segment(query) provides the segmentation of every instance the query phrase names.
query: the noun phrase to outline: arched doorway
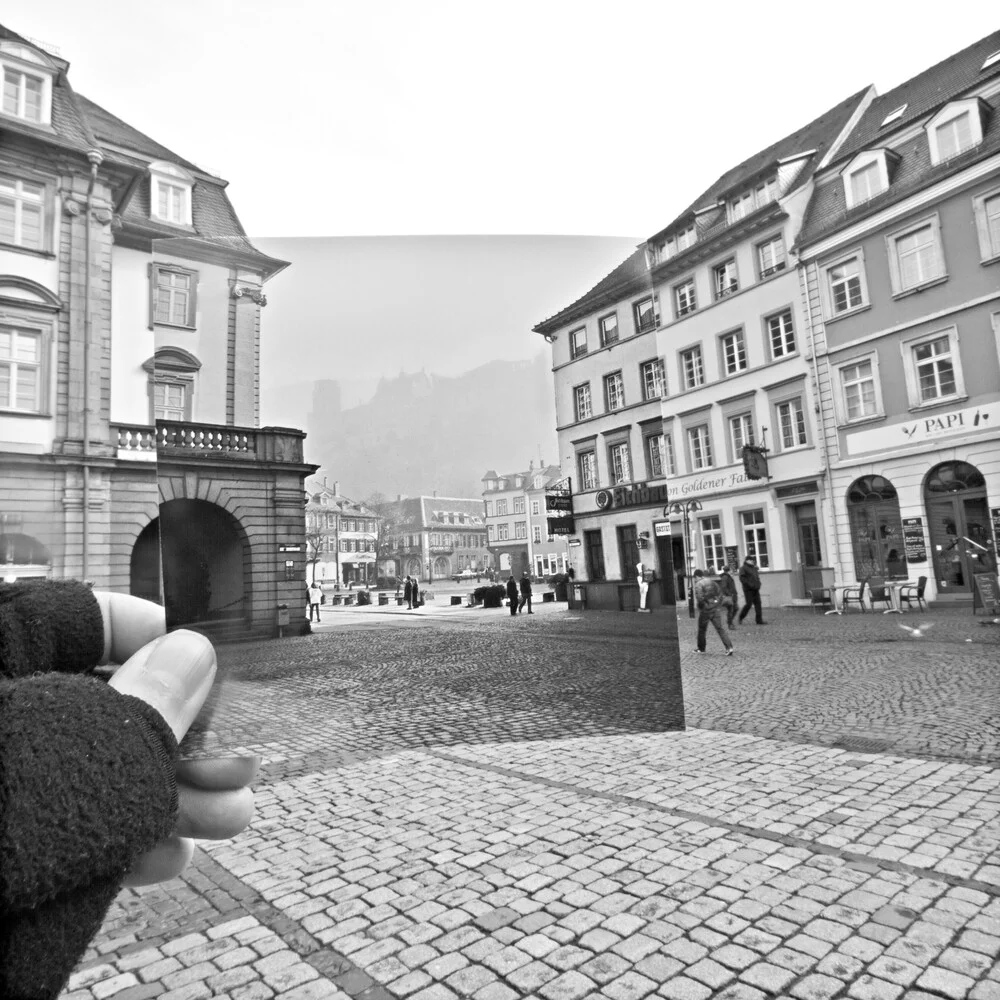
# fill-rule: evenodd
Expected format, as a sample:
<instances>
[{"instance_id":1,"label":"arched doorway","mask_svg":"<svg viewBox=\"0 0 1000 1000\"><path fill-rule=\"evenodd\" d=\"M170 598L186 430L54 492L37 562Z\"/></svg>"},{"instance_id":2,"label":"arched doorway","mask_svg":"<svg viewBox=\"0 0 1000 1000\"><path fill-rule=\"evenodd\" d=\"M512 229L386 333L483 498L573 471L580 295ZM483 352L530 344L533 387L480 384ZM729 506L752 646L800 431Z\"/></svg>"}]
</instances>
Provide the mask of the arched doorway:
<instances>
[{"instance_id":1,"label":"arched doorway","mask_svg":"<svg viewBox=\"0 0 1000 1000\"><path fill-rule=\"evenodd\" d=\"M450 560L444 556L438 556L434 558L433 567L433 579L446 579L450 577L451 573L451 567Z\"/></svg>"},{"instance_id":2,"label":"arched doorway","mask_svg":"<svg viewBox=\"0 0 1000 1000\"><path fill-rule=\"evenodd\" d=\"M868 475L855 480L847 490L847 505L855 567L856 579L906 579L908 571L904 550L900 510L897 493L892 483L882 475Z\"/></svg>"},{"instance_id":3,"label":"arched doorway","mask_svg":"<svg viewBox=\"0 0 1000 1000\"><path fill-rule=\"evenodd\" d=\"M250 546L242 525L224 509L207 501L178 499L160 505L160 517L149 523L138 538L132 551L130 592L159 602L162 551L162 579L168 626L243 617L251 565Z\"/></svg>"},{"instance_id":4,"label":"arched doorway","mask_svg":"<svg viewBox=\"0 0 1000 1000\"><path fill-rule=\"evenodd\" d=\"M49 576L51 557L46 547L32 536L18 533L0 533L0 580L7 582L30 578L45 578Z\"/></svg>"},{"instance_id":5,"label":"arched doorway","mask_svg":"<svg viewBox=\"0 0 1000 1000\"><path fill-rule=\"evenodd\" d=\"M973 573L994 571L996 563L992 553L985 478L976 467L963 461L952 461L939 464L930 470L924 482L924 497L928 520L932 557L939 595L972 596Z\"/></svg>"}]
</instances>

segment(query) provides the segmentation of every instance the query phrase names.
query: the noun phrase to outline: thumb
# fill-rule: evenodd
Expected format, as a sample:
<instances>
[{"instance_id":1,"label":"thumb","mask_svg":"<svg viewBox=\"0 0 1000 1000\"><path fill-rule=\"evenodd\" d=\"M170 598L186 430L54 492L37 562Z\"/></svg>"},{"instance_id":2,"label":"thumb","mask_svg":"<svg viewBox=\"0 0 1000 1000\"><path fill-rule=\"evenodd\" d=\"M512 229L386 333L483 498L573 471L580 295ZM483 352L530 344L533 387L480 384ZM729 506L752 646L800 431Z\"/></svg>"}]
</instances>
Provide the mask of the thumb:
<instances>
[{"instance_id":1,"label":"thumb","mask_svg":"<svg viewBox=\"0 0 1000 1000\"><path fill-rule=\"evenodd\" d=\"M140 698L159 712L180 742L197 715L213 684L217 668L215 651L210 641L201 634L186 630L179 630L154 640L141 648L118 669L109 681L109 685L122 693Z\"/></svg>"}]
</instances>

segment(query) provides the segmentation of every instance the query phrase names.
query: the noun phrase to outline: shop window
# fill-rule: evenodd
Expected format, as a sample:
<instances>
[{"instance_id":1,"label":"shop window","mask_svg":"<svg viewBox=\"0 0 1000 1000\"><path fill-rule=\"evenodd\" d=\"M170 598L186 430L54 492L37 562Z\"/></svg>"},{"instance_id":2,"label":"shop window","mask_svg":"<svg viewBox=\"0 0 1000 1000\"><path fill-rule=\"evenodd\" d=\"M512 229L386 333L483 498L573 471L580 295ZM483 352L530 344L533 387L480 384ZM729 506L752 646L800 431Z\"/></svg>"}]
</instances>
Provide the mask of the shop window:
<instances>
[{"instance_id":1,"label":"shop window","mask_svg":"<svg viewBox=\"0 0 1000 1000\"><path fill-rule=\"evenodd\" d=\"M856 480L847 491L847 506L855 568L856 579L906 579L908 572L903 543L902 526L897 493L891 482L881 475L867 475Z\"/></svg>"},{"instance_id":2,"label":"shop window","mask_svg":"<svg viewBox=\"0 0 1000 1000\"><path fill-rule=\"evenodd\" d=\"M705 569L711 572L719 572L726 564L720 516L709 516L699 519L699 527L702 545L702 552Z\"/></svg>"}]
</instances>

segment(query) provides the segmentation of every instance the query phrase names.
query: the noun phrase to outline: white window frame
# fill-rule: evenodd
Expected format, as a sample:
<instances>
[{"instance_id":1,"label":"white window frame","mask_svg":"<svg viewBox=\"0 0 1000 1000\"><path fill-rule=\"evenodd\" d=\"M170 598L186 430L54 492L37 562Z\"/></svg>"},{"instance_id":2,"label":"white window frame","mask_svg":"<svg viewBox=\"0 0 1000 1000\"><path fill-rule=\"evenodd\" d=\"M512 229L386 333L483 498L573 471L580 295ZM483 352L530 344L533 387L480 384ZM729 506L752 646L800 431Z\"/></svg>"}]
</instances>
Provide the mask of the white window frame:
<instances>
[{"instance_id":1,"label":"white window frame","mask_svg":"<svg viewBox=\"0 0 1000 1000\"><path fill-rule=\"evenodd\" d=\"M740 290L739 275L736 257L733 256L711 266L711 272L714 300L718 301L736 293ZM730 276L728 283L721 280L726 276Z\"/></svg>"},{"instance_id":2,"label":"white window frame","mask_svg":"<svg viewBox=\"0 0 1000 1000\"><path fill-rule=\"evenodd\" d=\"M502 522L497 525L497 541L505 541L509 540L509 524L506 522Z\"/></svg>"},{"instance_id":3,"label":"white window frame","mask_svg":"<svg viewBox=\"0 0 1000 1000\"><path fill-rule=\"evenodd\" d=\"M513 514L521 514L525 513L525 498L522 496L513 497Z\"/></svg>"},{"instance_id":4,"label":"white window frame","mask_svg":"<svg viewBox=\"0 0 1000 1000\"><path fill-rule=\"evenodd\" d=\"M28 175L5 173L0 176L0 181L4 186L0 191L0 199L13 209L14 222L13 241L3 241L2 245L33 253L50 253L52 249L51 224L53 216L52 186L43 179ZM40 242L37 247L24 242L23 226L25 210L37 206L39 215L39 232ZM42 189L37 197L24 190L25 185Z\"/></svg>"},{"instance_id":5,"label":"white window frame","mask_svg":"<svg viewBox=\"0 0 1000 1000\"><path fill-rule=\"evenodd\" d=\"M765 338L767 343L768 355L772 361L782 360L798 354L798 346L793 309L789 306L776 312L768 314L763 320ZM775 332L772 328L772 321L780 322L780 351L775 351ZM792 342L789 348L789 338ZM788 323L784 321L788 316Z\"/></svg>"},{"instance_id":6,"label":"white window frame","mask_svg":"<svg viewBox=\"0 0 1000 1000\"><path fill-rule=\"evenodd\" d=\"M976 97L964 100L951 102L939 111L927 122L925 129L927 136L931 162L936 165L958 156L981 143L983 138L982 106ZM941 150L940 130L966 115L969 120L969 128L970 140L967 145L947 154Z\"/></svg>"},{"instance_id":7,"label":"white window frame","mask_svg":"<svg viewBox=\"0 0 1000 1000\"><path fill-rule=\"evenodd\" d=\"M699 343L685 349L680 350L678 354L680 370L680 380L684 390L693 390L704 386L706 381L704 359L702 348ZM689 382L688 376L689 368L692 374L696 376L694 383ZM694 363L689 366L686 359L690 357Z\"/></svg>"},{"instance_id":8,"label":"white window frame","mask_svg":"<svg viewBox=\"0 0 1000 1000\"><path fill-rule=\"evenodd\" d=\"M571 360L588 354L587 335L587 329L585 325L572 330L569 334L570 354ZM578 335L582 335L582 344L578 343Z\"/></svg>"},{"instance_id":9,"label":"white window frame","mask_svg":"<svg viewBox=\"0 0 1000 1000\"><path fill-rule=\"evenodd\" d=\"M663 431L663 455L665 472L667 476L676 476L677 472L676 456L672 438L672 431Z\"/></svg>"},{"instance_id":10,"label":"white window frame","mask_svg":"<svg viewBox=\"0 0 1000 1000\"><path fill-rule=\"evenodd\" d=\"M533 516L538 516L540 513L540 502L537 500L532 500L531 505L531 512Z\"/></svg>"},{"instance_id":11,"label":"white window frame","mask_svg":"<svg viewBox=\"0 0 1000 1000\"><path fill-rule=\"evenodd\" d=\"M846 205L848 209L856 207L885 192L890 186L887 155L884 149L862 151L845 167L842 175L844 187ZM854 185L853 180L855 175L868 170L874 163L879 184L878 190L870 192L864 197L859 199L855 197Z\"/></svg>"},{"instance_id":12,"label":"white window frame","mask_svg":"<svg viewBox=\"0 0 1000 1000\"><path fill-rule=\"evenodd\" d=\"M497 517L508 516L508 504L506 499L499 499L497 502Z\"/></svg>"},{"instance_id":13,"label":"white window frame","mask_svg":"<svg viewBox=\"0 0 1000 1000\"><path fill-rule=\"evenodd\" d=\"M985 264L1000 259L1000 187L996 187L973 197L972 201L979 242L981 262ZM989 225L993 222L993 232Z\"/></svg>"},{"instance_id":14,"label":"white window frame","mask_svg":"<svg viewBox=\"0 0 1000 1000\"><path fill-rule=\"evenodd\" d=\"M688 450L688 467L693 472L714 468L714 456L712 451L710 426L707 422L686 428L686 434ZM697 457L700 449L701 459Z\"/></svg>"},{"instance_id":15,"label":"white window frame","mask_svg":"<svg viewBox=\"0 0 1000 1000\"><path fill-rule=\"evenodd\" d=\"M603 379L604 390L605 412L614 412L625 408L625 391L623 374L620 370L606 374Z\"/></svg>"},{"instance_id":16,"label":"white window frame","mask_svg":"<svg viewBox=\"0 0 1000 1000\"><path fill-rule=\"evenodd\" d=\"M666 394L666 377L665 366L662 359L656 358L640 363L640 373L643 391L643 399L646 401L663 398Z\"/></svg>"},{"instance_id":17,"label":"white window frame","mask_svg":"<svg viewBox=\"0 0 1000 1000\"><path fill-rule=\"evenodd\" d=\"M636 334L646 333L657 329L660 324L660 318L657 297L653 295L647 295L633 304L632 311ZM641 322L640 317L648 302L649 320L644 326Z\"/></svg>"},{"instance_id":18,"label":"white window frame","mask_svg":"<svg viewBox=\"0 0 1000 1000\"><path fill-rule=\"evenodd\" d=\"M621 334L616 311L604 315L599 318L598 323L599 335L601 347L607 347L619 342ZM613 334L609 334L609 330L606 326L607 321L613 321Z\"/></svg>"},{"instance_id":19,"label":"white window frame","mask_svg":"<svg viewBox=\"0 0 1000 1000\"><path fill-rule=\"evenodd\" d=\"M712 573L719 572L726 564L724 540L721 514L709 514L698 518L698 531L704 568Z\"/></svg>"},{"instance_id":20,"label":"white window frame","mask_svg":"<svg viewBox=\"0 0 1000 1000\"><path fill-rule=\"evenodd\" d=\"M675 317L679 319L692 313L697 310L697 293L694 277L690 277L674 285L672 289ZM686 301L687 305L682 305L681 300L682 294Z\"/></svg>"},{"instance_id":21,"label":"white window frame","mask_svg":"<svg viewBox=\"0 0 1000 1000\"><path fill-rule=\"evenodd\" d=\"M759 569L769 568L769 556L767 534L767 512L762 507L739 511L740 525L745 551L748 556L753 555L756 559ZM748 521L748 516L753 519Z\"/></svg>"},{"instance_id":22,"label":"white window frame","mask_svg":"<svg viewBox=\"0 0 1000 1000\"><path fill-rule=\"evenodd\" d=\"M829 321L853 314L869 307L870 303L867 282L864 248L858 247L822 264L820 268L822 276L820 287L825 319ZM834 297L831 282L831 272L835 269L851 262L856 259L858 266L857 275L861 300L856 306L849 305L839 312L834 309Z\"/></svg>"},{"instance_id":23,"label":"white window frame","mask_svg":"<svg viewBox=\"0 0 1000 1000\"><path fill-rule=\"evenodd\" d=\"M947 280L948 276L938 214L934 213L919 220L913 221L905 227L888 234L885 238L890 274L890 280L894 298L907 295L934 284ZM909 285L904 285L899 255L899 242L924 229L929 231L936 258L937 268L936 272Z\"/></svg>"},{"instance_id":24,"label":"white window frame","mask_svg":"<svg viewBox=\"0 0 1000 1000\"><path fill-rule=\"evenodd\" d=\"M839 361L834 366L835 391L834 393L838 424L842 426L864 423L885 417L879 368L879 359L877 351L872 351ZM847 397L847 387L844 380L847 370L866 363L870 364L871 368L870 378L873 384L875 409L873 413L853 417L849 416L849 407Z\"/></svg>"},{"instance_id":25,"label":"white window frame","mask_svg":"<svg viewBox=\"0 0 1000 1000\"><path fill-rule=\"evenodd\" d=\"M645 436L645 448L648 477L653 480L664 478L667 473L666 448L666 435L664 431L653 433Z\"/></svg>"},{"instance_id":26,"label":"white window frame","mask_svg":"<svg viewBox=\"0 0 1000 1000\"><path fill-rule=\"evenodd\" d=\"M597 488L599 484L599 473L596 449L591 448L577 452L577 467L580 481L579 488L583 490L592 490Z\"/></svg>"},{"instance_id":27,"label":"white window frame","mask_svg":"<svg viewBox=\"0 0 1000 1000\"><path fill-rule=\"evenodd\" d=\"M527 539L527 525L525 521L517 521L514 526L515 530L514 534L515 540Z\"/></svg>"},{"instance_id":28,"label":"white window frame","mask_svg":"<svg viewBox=\"0 0 1000 1000\"><path fill-rule=\"evenodd\" d=\"M50 325L41 324L12 315L0 314L0 328L11 334L12 345L21 337L37 342L36 360L25 361L18 359L16 346L11 354L0 356L0 364L10 373L4 376L8 383L10 394L10 405L0 407L0 413L8 415L49 415L50 398L49 369L52 330ZM17 406L17 374L22 367L35 372L35 406L26 408Z\"/></svg>"},{"instance_id":29,"label":"white window frame","mask_svg":"<svg viewBox=\"0 0 1000 1000\"><path fill-rule=\"evenodd\" d=\"M186 379L171 377L158 376L153 378L151 387L152 401L152 416L153 422L160 420L179 422L190 420L193 389L193 378ZM161 404L156 397L161 389L165 398L171 390L180 393L180 406L168 405L168 400L164 398ZM175 413L169 411L180 411Z\"/></svg>"},{"instance_id":30,"label":"white window frame","mask_svg":"<svg viewBox=\"0 0 1000 1000\"><path fill-rule=\"evenodd\" d=\"M967 398L960 352L960 340L957 327L951 326L920 335L901 340L900 345L903 357L903 364L910 410L922 410L953 403ZM955 391L945 396L936 397L926 401L922 400L920 392L918 369L914 351L923 344L943 338L948 337L950 356L953 363L953 372L955 384Z\"/></svg>"},{"instance_id":31,"label":"white window frame","mask_svg":"<svg viewBox=\"0 0 1000 1000\"><path fill-rule=\"evenodd\" d=\"M754 418L752 409L738 413L727 415L728 438L731 451L731 462L738 462L742 460L742 450L744 445L755 443L756 430L754 424Z\"/></svg>"},{"instance_id":32,"label":"white window frame","mask_svg":"<svg viewBox=\"0 0 1000 1000\"><path fill-rule=\"evenodd\" d=\"M199 273L189 269L172 265L150 264L151 304L150 330L155 326L166 326L190 329L196 328L197 310L197 300ZM188 278L188 288L176 290L186 292L187 298L184 321L177 322L173 318L159 319L161 293L165 291L168 296L168 315L172 313L173 305L173 286L161 284L161 275L176 275Z\"/></svg>"},{"instance_id":33,"label":"white window frame","mask_svg":"<svg viewBox=\"0 0 1000 1000\"><path fill-rule=\"evenodd\" d=\"M532 537L535 544L541 543L542 539L541 527L537 525L532 525Z\"/></svg>"},{"instance_id":34,"label":"white window frame","mask_svg":"<svg viewBox=\"0 0 1000 1000\"><path fill-rule=\"evenodd\" d=\"M719 336L719 345L721 369L726 377L736 376L748 370L749 366L745 334L743 328L729 331ZM734 349L732 353L733 366L731 368L729 345L732 341Z\"/></svg>"},{"instance_id":35,"label":"white window frame","mask_svg":"<svg viewBox=\"0 0 1000 1000\"><path fill-rule=\"evenodd\" d=\"M777 233L767 239L757 243L755 247L755 253L759 278L762 280L782 271L787 268L787 255L783 233ZM770 254L773 263L767 264L766 258ZM773 250L777 244L777 251Z\"/></svg>"},{"instance_id":36,"label":"white window frame","mask_svg":"<svg viewBox=\"0 0 1000 1000\"><path fill-rule=\"evenodd\" d=\"M632 482L631 454L628 441L617 441L608 445L608 459L609 481L611 485L620 485Z\"/></svg>"},{"instance_id":37,"label":"white window frame","mask_svg":"<svg viewBox=\"0 0 1000 1000\"><path fill-rule=\"evenodd\" d=\"M809 423L807 405L804 390L773 400L775 439L778 450L782 453L799 450L809 447L810 443ZM782 425L782 411L784 407L789 407L789 414L792 419L793 444L787 444L784 437L784 429ZM799 440L800 434L804 440Z\"/></svg>"},{"instance_id":38,"label":"white window frame","mask_svg":"<svg viewBox=\"0 0 1000 1000\"><path fill-rule=\"evenodd\" d=\"M170 224L190 228L192 224L192 197L194 182L194 176L177 165L164 161L157 161L149 165L150 177L150 214L153 219ZM166 214L160 213L160 199L161 187L175 188L180 190L183 196L179 212L175 213L169 208L170 202L168 198L168 210Z\"/></svg>"},{"instance_id":39,"label":"white window frame","mask_svg":"<svg viewBox=\"0 0 1000 1000\"><path fill-rule=\"evenodd\" d=\"M587 382L573 387L573 394L574 416L576 423L591 418L593 414L592 396L590 383Z\"/></svg>"},{"instance_id":40,"label":"white window frame","mask_svg":"<svg viewBox=\"0 0 1000 1000\"><path fill-rule=\"evenodd\" d=\"M16 74L21 78L18 90L17 107L14 111L5 111L3 102L0 98L0 115L38 126L51 126L51 116L53 80L57 67L42 53L15 40L0 42L0 88L6 88L6 73ZM25 81L28 76L41 84L39 111L38 119L26 116Z\"/></svg>"},{"instance_id":41,"label":"white window frame","mask_svg":"<svg viewBox=\"0 0 1000 1000\"><path fill-rule=\"evenodd\" d=\"M493 500L485 500L485 509L486 517L488 518L493 516Z\"/></svg>"}]
</instances>

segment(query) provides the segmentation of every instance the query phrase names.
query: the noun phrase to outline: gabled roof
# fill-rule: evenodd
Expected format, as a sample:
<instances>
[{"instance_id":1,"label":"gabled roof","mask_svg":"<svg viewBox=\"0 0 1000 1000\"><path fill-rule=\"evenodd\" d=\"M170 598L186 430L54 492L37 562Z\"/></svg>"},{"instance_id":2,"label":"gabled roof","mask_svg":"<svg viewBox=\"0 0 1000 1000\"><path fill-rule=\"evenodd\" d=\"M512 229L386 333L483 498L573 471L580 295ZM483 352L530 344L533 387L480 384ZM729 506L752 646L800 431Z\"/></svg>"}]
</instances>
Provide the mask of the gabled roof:
<instances>
[{"instance_id":1,"label":"gabled roof","mask_svg":"<svg viewBox=\"0 0 1000 1000\"><path fill-rule=\"evenodd\" d=\"M332 488L321 483L310 477L305 480L304 488L309 502L314 502L314 498L321 495L325 496L329 502L324 506L330 509L335 508L342 513L361 515L378 519L379 515L367 507L363 502L357 501L338 493Z\"/></svg>"},{"instance_id":2,"label":"gabled roof","mask_svg":"<svg viewBox=\"0 0 1000 1000\"><path fill-rule=\"evenodd\" d=\"M454 531L471 530L485 531L484 512L484 504L482 498L457 498L426 496L418 496L390 502L388 506L398 512L401 523L396 527L396 532L449 529ZM435 518L435 512L462 514L479 518L478 523L452 524Z\"/></svg>"},{"instance_id":3,"label":"gabled roof","mask_svg":"<svg viewBox=\"0 0 1000 1000\"><path fill-rule=\"evenodd\" d=\"M982 66L987 57L1000 49L1000 31L996 31L940 62L874 100L862 116L846 142L837 154L836 163L849 159L863 149L884 144L886 136L904 129L918 122L945 104L995 76L1000 75L1000 61L983 71ZM907 106L902 115L883 130L882 123L890 113L903 105Z\"/></svg>"}]
</instances>

